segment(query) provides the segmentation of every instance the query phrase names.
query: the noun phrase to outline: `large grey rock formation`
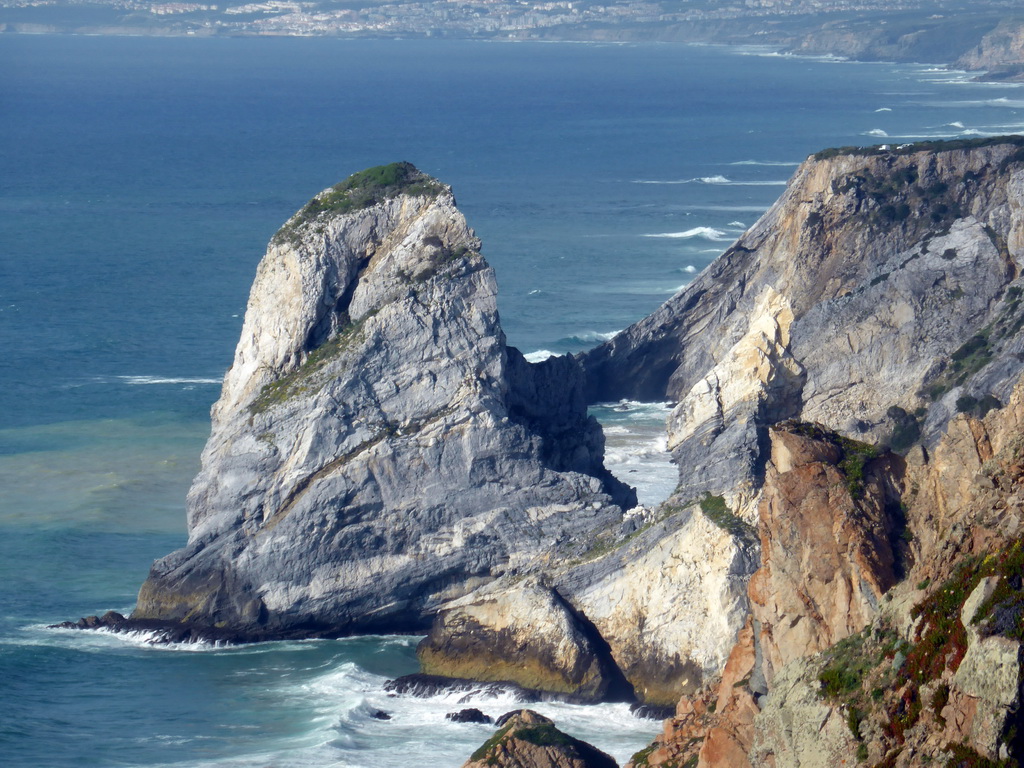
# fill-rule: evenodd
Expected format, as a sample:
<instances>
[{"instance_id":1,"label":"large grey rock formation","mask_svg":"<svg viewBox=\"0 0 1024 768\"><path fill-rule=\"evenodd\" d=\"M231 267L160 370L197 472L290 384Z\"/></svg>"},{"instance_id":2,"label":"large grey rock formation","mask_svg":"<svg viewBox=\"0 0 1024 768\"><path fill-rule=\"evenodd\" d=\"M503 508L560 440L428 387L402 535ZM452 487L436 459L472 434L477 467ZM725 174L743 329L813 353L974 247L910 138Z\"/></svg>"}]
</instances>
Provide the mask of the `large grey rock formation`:
<instances>
[{"instance_id":1,"label":"large grey rock formation","mask_svg":"<svg viewBox=\"0 0 1024 768\"><path fill-rule=\"evenodd\" d=\"M532 365L506 343L497 318L495 275L479 253L480 244L456 208L451 190L404 163L365 171L317 196L275 235L257 272L235 358L213 412L212 433L188 499L189 541L184 548L154 563L132 618L186 623L229 631L242 639L423 628L438 604L508 572L579 550L587 530L616 523L635 496L603 468L603 434L586 412L578 364L566 357Z\"/></svg>"},{"instance_id":2,"label":"large grey rock formation","mask_svg":"<svg viewBox=\"0 0 1024 768\"><path fill-rule=\"evenodd\" d=\"M647 688L648 669L674 670L672 686L693 689L719 669L749 609L744 584L757 567L759 554L739 523L755 524L770 450L767 428L785 418L816 422L849 437L905 449L915 442L934 444L958 409L977 413L1008 398L1024 358L1024 312L1018 280L1024 256L1024 141L1013 138L970 143L824 152L800 165L784 194L756 224L684 290L652 314L580 358L588 376L588 398L595 401L625 398L675 402L668 424L669 445L681 473L678 489L653 518L657 523L562 578L562 593L595 623L639 692ZM723 513L707 526L697 501Z\"/></svg>"},{"instance_id":3,"label":"large grey rock formation","mask_svg":"<svg viewBox=\"0 0 1024 768\"><path fill-rule=\"evenodd\" d=\"M577 681L594 696L611 689L616 666L644 701L668 704L717 676L750 609L746 584L760 562L756 526L770 454L769 427L785 419L816 422L848 438L930 450L959 411L979 415L1008 399L1024 358L1024 139L826 152L803 163L780 200L729 250L660 310L584 356L531 365L505 344L496 318L493 277L446 187L412 172L361 207L343 210L365 181L323 193L276 236L258 274L236 359L214 412L214 429L190 498L190 544L155 565L134 616L240 629L247 638L425 627L436 619L421 655L436 672L454 656L465 671L512 647L527 662L520 683ZM623 521L621 511L633 499L601 466L601 432L584 414L588 400L670 400L669 444L680 469L680 486L666 504Z\"/></svg>"}]
</instances>

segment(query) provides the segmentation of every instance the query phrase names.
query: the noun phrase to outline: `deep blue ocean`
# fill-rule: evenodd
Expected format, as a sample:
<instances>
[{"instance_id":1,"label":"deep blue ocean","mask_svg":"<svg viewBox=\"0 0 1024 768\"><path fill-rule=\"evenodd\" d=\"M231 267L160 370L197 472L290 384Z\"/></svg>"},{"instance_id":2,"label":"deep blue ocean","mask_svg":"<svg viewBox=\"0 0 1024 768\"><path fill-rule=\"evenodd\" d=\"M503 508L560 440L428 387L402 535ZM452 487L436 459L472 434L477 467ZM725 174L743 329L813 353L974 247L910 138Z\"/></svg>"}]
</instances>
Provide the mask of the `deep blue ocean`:
<instances>
[{"instance_id":1,"label":"deep blue ocean","mask_svg":"<svg viewBox=\"0 0 1024 768\"><path fill-rule=\"evenodd\" d=\"M407 159L451 186L498 274L503 325L511 343L536 356L587 348L653 310L700 271L775 200L798 162L821 147L1024 132L1024 92L1018 86L971 84L965 75L923 66L859 64L771 55L763 51L665 45L602 45L383 40L0 37L0 763L12 766L456 767L491 733L485 726L447 724L443 714L468 705L454 699L390 699L380 686L387 677L415 671L414 637L265 644L235 649L154 647L141 638L47 630L48 623L112 609L128 612L151 561L184 543L184 497L208 429L208 412L233 351L256 264L275 228L316 192L367 166ZM665 407L624 403L594 409L606 426L611 464L652 503L674 486L659 436ZM630 716L624 706L579 707L539 705L570 731L625 760L660 728ZM501 699L471 702L493 716L515 706ZM393 714L388 722L370 717L377 708Z\"/></svg>"}]
</instances>

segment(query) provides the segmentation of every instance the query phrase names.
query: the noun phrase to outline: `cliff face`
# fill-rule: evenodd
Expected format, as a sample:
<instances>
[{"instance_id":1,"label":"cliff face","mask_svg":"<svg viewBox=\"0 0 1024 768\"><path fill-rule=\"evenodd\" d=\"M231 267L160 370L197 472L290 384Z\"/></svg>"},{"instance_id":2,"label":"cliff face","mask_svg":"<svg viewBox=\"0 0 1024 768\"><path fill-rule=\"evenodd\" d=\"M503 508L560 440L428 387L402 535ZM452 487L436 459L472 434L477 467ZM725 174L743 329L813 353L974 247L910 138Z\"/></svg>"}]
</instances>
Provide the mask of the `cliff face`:
<instances>
[{"instance_id":1,"label":"cliff face","mask_svg":"<svg viewBox=\"0 0 1024 768\"><path fill-rule=\"evenodd\" d=\"M979 413L1007 399L1018 375L1024 322L1017 279L1024 254L1024 167L1020 139L963 144L825 152L801 165L778 203L695 281L656 312L580 358L587 373L588 396L593 400L638 399L676 402L668 423L669 444L681 474L678 488L647 529L565 576L565 590L607 638L636 687L663 701L671 690L696 690L722 668L732 641L750 610L745 586L760 561L750 527L757 525L771 453L770 426L788 419L821 424L845 437L907 450L915 441L933 445L958 410ZM645 665L664 670L662 691L647 685Z\"/></svg>"},{"instance_id":2,"label":"cliff face","mask_svg":"<svg viewBox=\"0 0 1024 768\"><path fill-rule=\"evenodd\" d=\"M1024 21L1018 19L1003 19L998 25L984 36L977 46L967 52L955 62L955 66L971 71L980 70L988 70L989 79L998 79L1019 80L1024 79Z\"/></svg>"},{"instance_id":3,"label":"cliff face","mask_svg":"<svg viewBox=\"0 0 1024 768\"><path fill-rule=\"evenodd\" d=\"M436 604L534 559L571 551L587 530L616 522L633 495L602 468L603 438L598 425L587 417L578 366L566 357L533 366L505 343L496 311L494 277L448 188L403 163L366 171L316 197L277 233L257 271L235 360L213 412L213 430L188 499L189 541L185 548L155 563L133 616L230 630L243 638L423 627Z\"/></svg>"},{"instance_id":4,"label":"cliff face","mask_svg":"<svg viewBox=\"0 0 1024 768\"><path fill-rule=\"evenodd\" d=\"M718 728L705 742L726 755L766 750L764 709L789 699L842 726L843 711L822 700L803 660L878 621L887 593L900 578L944 578L968 532L960 518L963 494L993 450L974 421L1009 401L1024 359L1024 289L1018 277L1024 254L1024 139L828 152L803 163L780 200L729 250L660 310L586 355L530 365L505 342L496 318L494 277L446 187L402 165L383 181L361 175L315 199L277 234L259 270L234 364L226 379L201 471L189 496L189 545L155 564L133 618L228 628L245 639L432 627L419 652L425 669L436 674L512 681L579 699L630 698L668 705L688 694L675 734ZM634 498L603 469L601 430L586 416L585 401L627 398L675 402L667 428L681 483L665 505L622 515ZM839 727L833 752L856 747ZM737 687L712 691L724 668Z\"/></svg>"},{"instance_id":5,"label":"cliff face","mask_svg":"<svg viewBox=\"0 0 1024 768\"><path fill-rule=\"evenodd\" d=\"M876 766L1015 765L1024 755L1019 736L1024 668L1021 650L1022 525L1024 377L1005 408L991 411L983 420L960 414L931 452L916 449L903 469L888 455L869 459L858 491L850 494L850 462L835 450L837 440L803 424L772 430L772 459L760 512L760 528L766 557L750 584L752 617L739 635L719 683L681 701L657 741L634 758L634 767L680 765L692 758L698 768L739 768L769 764L781 768L820 768L860 762ZM893 585L893 563L906 566L905 579ZM881 504L898 491L902 509Z\"/></svg>"}]
</instances>

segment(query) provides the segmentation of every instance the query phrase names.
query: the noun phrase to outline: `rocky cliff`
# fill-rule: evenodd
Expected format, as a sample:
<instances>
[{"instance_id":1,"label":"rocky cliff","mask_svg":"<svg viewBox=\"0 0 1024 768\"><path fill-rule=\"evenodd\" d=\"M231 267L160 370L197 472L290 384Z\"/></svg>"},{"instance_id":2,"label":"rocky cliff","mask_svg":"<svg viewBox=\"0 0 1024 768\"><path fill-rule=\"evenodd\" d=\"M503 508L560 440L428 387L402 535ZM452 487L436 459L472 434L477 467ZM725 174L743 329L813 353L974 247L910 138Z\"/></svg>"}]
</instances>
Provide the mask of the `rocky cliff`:
<instances>
[{"instance_id":1,"label":"rocky cliff","mask_svg":"<svg viewBox=\"0 0 1024 768\"><path fill-rule=\"evenodd\" d=\"M970 71L987 70L986 80L1024 80L1024 20L1017 18L1008 18L1002 20L995 28L988 32L976 46L963 54L954 65Z\"/></svg>"},{"instance_id":2,"label":"rocky cliff","mask_svg":"<svg viewBox=\"0 0 1024 768\"><path fill-rule=\"evenodd\" d=\"M611 536L600 555L560 575L561 591L597 626L641 697L664 703L680 690L696 690L723 667L732 641L750 611L746 584L759 563L755 527L771 456L770 426L787 419L821 424L846 438L906 450L917 442L933 445L957 411L981 412L1006 400L1016 380L1022 348L1019 273L1024 250L1022 209L1024 141L1006 140L823 152L801 165L778 203L695 281L656 312L581 358L590 400L640 399L676 402L668 423L669 444L680 471L679 488L641 530L628 537Z\"/></svg>"},{"instance_id":3,"label":"rocky cliff","mask_svg":"<svg viewBox=\"0 0 1024 768\"><path fill-rule=\"evenodd\" d=\"M1024 139L825 151L803 163L776 205L692 284L654 313L588 354L531 365L505 343L497 320L493 276L445 186L404 165L375 170L322 193L277 233L260 267L236 356L214 415L213 432L190 497L190 539L186 548L156 563L133 618L228 628L247 638L431 627L419 657L431 674L512 681L582 700L632 697L659 704L689 701L683 732L719 727L713 740L724 754L754 750L753 723L779 680L792 680L796 697L813 694L793 665L876 622L892 585L948 560L967 474L917 473L921 467L985 461L983 445L962 430L1010 401L1024 358L1021 264L1024 257ZM586 416L585 402L619 399L670 400L669 444L680 471L677 492L658 509L624 511L634 499L602 466L601 430ZM714 693L724 667L741 686ZM840 711L815 699L814 706L834 719ZM745 722L707 718L733 711ZM849 747L841 728L835 750Z\"/></svg>"},{"instance_id":4,"label":"rocky cliff","mask_svg":"<svg viewBox=\"0 0 1024 768\"><path fill-rule=\"evenodd\" d=\"M188 499L189 544L154 564L131 618L193 625L244 639L422 628L438 604L529 563L573 556L588 530L616 524L634 497L602 467L603 437L599 426L586 415L580 368L568 357L532 365L505 343L496 308L494 277L448 188L405 163L365 171L318 195L277 232L257 270L236 355L213 413L212 431Z\"/></svg>"},{"instance_id":5,"label":"rocky cliff","mask_svg":"<svg viewBox=\"0 0 1024 768\"><path fill-rule=\"evenodd\" d=\"M964 414L955 418L933 451L914 450L901 483L903 513L892 522L904 524L902 560L912 562L904 579L857 610L826 613L821 608L851 593L847 584L822 592L821 571L797 547L763 563L751 583L752 619L740 633L719 683L681 702L656 742L633 758L633 766L679 765L689 759L702 768L739 768L766 765L806 768L861 763L878 766L1015 766L1024 755L1020 736L1024 660L1021 655L1024 563L1021 547L1024 482L1024 377L1006 405L979 419ZM805 509L820 483L813 476L773 467L760 517L764 542L785 541L794 527L769 509ZM821 518L832 520L831 535L821 539L821 528L796 521L802 544L818 543L826 553L844 540L850 512L843 505L819 507ZM799 440L819 456L804 467L842 470L824 442ZM807 637L773 635L772 627L781 625L788 630L806 625L833 633L829 643L819 631ZM860 537L863 552L885 553L886 537ZM861 516L875 506L868 483L855 503ZM754 597L765 580L781 585L767 602ZM773 448L792 442L792 428L773 431ZM809 497L778 496L783 487L804 488ZM875 559L874 574L888 571L884 559ZM890 473L877 462L867 474ZM827 569L834 581L846 568ZM843 560L846 567L861 561L856 555ZM791 575L783 587L779 571Z\"/></svg>"}]
</instances>

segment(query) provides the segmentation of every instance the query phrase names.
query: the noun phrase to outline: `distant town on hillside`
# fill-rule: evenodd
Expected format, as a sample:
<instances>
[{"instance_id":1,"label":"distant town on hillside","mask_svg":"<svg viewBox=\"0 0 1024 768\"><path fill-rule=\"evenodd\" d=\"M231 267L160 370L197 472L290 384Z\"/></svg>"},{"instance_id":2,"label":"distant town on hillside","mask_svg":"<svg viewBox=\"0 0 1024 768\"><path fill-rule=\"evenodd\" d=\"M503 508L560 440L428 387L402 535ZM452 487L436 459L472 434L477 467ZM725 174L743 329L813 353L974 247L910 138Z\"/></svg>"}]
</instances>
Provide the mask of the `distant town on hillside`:
<instances>
[{"instance_id":1,"label":"distant town on hillside","mask_svg":"<svg viewBox=\"0 0 1024 768\"><path fill-rule=\"evenodd\" d=\"M649 0L399 0L395 2L367 0L220 0L200 2L167 2L144 0L0 0L0 33L67 33L90 34L436 37L616 41L672 41L761 44L799 53L826 54L856 58L953 63L973 53L975 69L992 68L994 59L982 61L980 49L1000 49L995 66L1006 78L1022 74L1012 68L1021 61L1024 18L1017 0Z\"/></svg>"}]
</instances>

